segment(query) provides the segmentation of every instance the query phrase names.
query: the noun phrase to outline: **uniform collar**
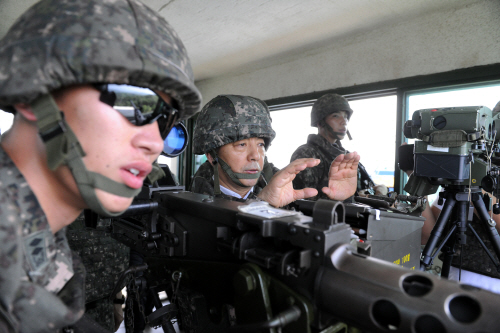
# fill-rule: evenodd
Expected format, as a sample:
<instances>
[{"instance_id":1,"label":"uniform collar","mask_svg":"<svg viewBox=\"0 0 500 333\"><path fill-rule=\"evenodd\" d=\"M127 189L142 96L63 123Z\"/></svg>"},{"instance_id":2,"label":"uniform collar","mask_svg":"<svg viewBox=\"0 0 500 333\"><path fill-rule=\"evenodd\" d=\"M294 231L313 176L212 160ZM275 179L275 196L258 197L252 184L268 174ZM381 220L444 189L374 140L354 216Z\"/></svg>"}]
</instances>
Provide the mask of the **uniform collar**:
<instances>
[{"instance_id":1,"label":"uniform collar","mask_svg":"<svg viewBox=\"0 0 500 333\"><path fill-rule=\"evenodd\" d=\"M325 138L318 134L310 134L308 137L307 142L327 149L333 147L337 149L344 150L344 149L339 146L336 142L332 144L327 140Z\"/></svg>"},{"instance_id":2,"label":"uniform collar","mask_svg":"<svg viewBox=\"0 0 500 333\"><path fill-rule=\"evenodd\" d=\"M253 192L254 188L254 187L251 188L245 196L246 197L242 197L237 193L227 188L222 185L220 185L221 192L227 195L241 199L242 199L246 200L250 194L251 193Z\"/></svg>"}]
</instances>

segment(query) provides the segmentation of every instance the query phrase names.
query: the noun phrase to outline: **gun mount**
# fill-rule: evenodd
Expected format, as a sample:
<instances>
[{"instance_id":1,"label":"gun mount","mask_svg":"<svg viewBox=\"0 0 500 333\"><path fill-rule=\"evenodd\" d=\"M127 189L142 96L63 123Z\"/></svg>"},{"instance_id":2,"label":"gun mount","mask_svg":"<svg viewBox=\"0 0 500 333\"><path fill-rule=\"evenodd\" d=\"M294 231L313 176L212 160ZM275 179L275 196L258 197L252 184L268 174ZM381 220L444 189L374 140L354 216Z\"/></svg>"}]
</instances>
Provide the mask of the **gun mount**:
<instances>
[{"instance_id":1,"label":"gun mount","mask_svg":"<svg viewBox=\"0 0 500 333\"><path fill-rule=\"evenodd\" d=\"M331 201L317 201L310 216L297 212L272 208L259 202L249 204L185 192L151 191L151 200L156 203L140 209L134 204L130 211L132 215L114 219L112 223L114 237L143 255L146 266L142 268L142 290L166 291L171 304L163 306L156 301L156 311L147 311L139 306L146 321L153 325L163 325L165 332L174 332L169 322L175 318L183 332L339 332L343 322L364 332L495 332L500 323L494 306L500 301L500 296L480 289L441 279L432 275L398 266L389 262L356 253L356 247L351 244L351 227L345 223L346 208L342 203Z\"/></svg>"}]
</instances>

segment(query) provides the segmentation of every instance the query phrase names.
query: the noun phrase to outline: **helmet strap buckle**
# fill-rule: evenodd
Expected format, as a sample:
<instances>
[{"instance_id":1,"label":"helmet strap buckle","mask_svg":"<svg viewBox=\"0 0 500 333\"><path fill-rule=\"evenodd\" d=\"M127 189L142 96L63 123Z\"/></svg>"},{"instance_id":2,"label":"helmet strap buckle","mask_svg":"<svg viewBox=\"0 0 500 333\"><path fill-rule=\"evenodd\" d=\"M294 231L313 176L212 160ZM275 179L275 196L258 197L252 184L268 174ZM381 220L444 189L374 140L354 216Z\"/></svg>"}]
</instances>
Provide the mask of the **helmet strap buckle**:
<instances>
[{"instance_id":1,"label":"helmet strap buckle","mask_svg":"<svg viewBox=\"0 0 500 333\"><path fill-rule=\"evenodd\" d=\"M45 143L49 141L55 137L64 133L67 131L64 120L57 120L57 121L54 125L49 128L44 129L39 131L39 134L42 139ZM64 114L61 112L61 117L64 118Z\"/></svg>"}]
</instances>

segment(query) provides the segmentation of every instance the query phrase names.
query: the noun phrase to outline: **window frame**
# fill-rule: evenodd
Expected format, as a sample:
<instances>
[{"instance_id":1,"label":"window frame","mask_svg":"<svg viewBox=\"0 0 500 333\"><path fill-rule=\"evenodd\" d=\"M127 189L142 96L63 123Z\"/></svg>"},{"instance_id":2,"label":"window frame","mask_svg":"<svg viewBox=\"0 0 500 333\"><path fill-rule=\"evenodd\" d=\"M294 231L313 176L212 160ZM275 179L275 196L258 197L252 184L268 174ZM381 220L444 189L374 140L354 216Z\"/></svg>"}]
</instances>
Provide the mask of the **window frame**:
<instances>
[{"instance_id":1,"label":"window frame","mask_svg":"<svg viewBox=\"0 0 500 333\"><path fill-rule=\"evenodd\" d=\"M394 148L395 155L394 180L395 192L402 193L404 177L397 164L398 158L397 154L398 148L404 141L404 136L402 130L406 118L407 102L406 97L408 93L418 90L434 89L438 90L453 86L481 84L487 82L500 80L500 63L485 65L462 69L385 81L320 91L272 99L265 100L271 111L295 108L313 105L314 101L323 95L329 93L336 93L344 96L350 101L361 99L393 95L397 96L397 117L396 140ZM184 153L179 156L180 160L178 173L180 182L188 187L195 173L194 166L194 154L192 154L192 135L189 136L190 143ZM196 116L187 121L188 132L193 133Z\"/></svg>"}]
</instances>

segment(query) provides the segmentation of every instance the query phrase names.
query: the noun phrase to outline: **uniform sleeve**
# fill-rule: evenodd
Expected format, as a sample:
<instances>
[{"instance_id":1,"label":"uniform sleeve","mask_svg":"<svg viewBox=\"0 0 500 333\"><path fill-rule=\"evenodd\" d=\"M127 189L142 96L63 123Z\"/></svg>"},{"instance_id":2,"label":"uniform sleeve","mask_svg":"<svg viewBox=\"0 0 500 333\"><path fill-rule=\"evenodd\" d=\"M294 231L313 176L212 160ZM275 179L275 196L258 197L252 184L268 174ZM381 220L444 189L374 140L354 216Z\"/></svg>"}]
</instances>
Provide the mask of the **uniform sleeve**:
<instances>
[{"instance_id":1,"label":"uniform sleeve","mask_svg":"<svg viewBox=\"0 0 500 333\"><path fill-rule=\"evenodd\" d=\"M22 267L22 243L20 235L20 229L18 225L17 213L13 205L6 205L0 208L0 332L15 332L14 327L18 326L17 318L14 317L13 313L16 296L16 292L19 290L21 277L23 272ZM0 193L0 198L2 197L2 193Z\"/></svg>"},{"instance_id":2,"label":"uniform sleeve","mask_svg":"<svg viewBox=\"0 0 500 333\"><path fill-rule=\"evenodd\" d=\"M295 189L302 189L308 187L317 189L320 194L321 188L320 179L323 160L318 166L311 168L307 168L299 173L297 175L293 181L293 185ZM304 158L320 158L314 149L312 149L306 146L301 146L293 153L290 161L292 162L297 159Z\"/></svg>"},{"instance_id":3,"label":"uniform sleeve","mask_svg":"<svg viewBox=\"0 0 500 333\"><path fill-rule=\"evenodd\" d=\"M209 183L204 177L195 176L192 181L190 191L194 193L209 195L213 196L214 194L213 184Z\"/></svg>"},{"instance_id":4,"label":"uniform sleeve","mask_svg":"<svg viewBox=\"0 0 500 333\"><path fill-rule=\"evenodd\" d=\"M213 179L214 173L213 168L210 163L207 161L201 165L196 172L190 185L188 190L195 193L213 195ZM211 188L211 193L206 193L208 188Z\"/></svg>"}]
</instances>

